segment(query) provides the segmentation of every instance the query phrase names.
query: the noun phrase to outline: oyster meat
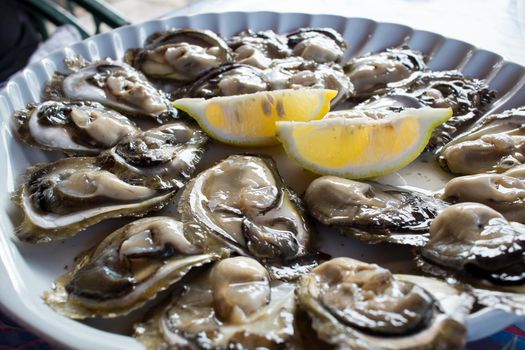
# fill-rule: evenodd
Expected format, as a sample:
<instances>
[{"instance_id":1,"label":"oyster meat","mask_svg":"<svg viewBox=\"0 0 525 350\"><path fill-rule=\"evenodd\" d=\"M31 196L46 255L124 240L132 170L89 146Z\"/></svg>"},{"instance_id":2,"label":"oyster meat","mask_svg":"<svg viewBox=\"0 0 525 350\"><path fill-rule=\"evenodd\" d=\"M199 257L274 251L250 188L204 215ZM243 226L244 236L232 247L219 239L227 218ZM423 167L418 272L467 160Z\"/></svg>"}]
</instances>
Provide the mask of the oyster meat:
<instances>
[{"instance_id":1,"label":"oyster meat","mask_svg":"<svg viewBox=\"0 0 525 350\"><path fill-rule=\"evenodd\" d=\"M314 61L318 63L336 63L340 62L344 54L344 50L348 47L340 34L336 31L330 28L301 28L293 32L287 33L288 45L292 50L293 55L298 56L310 61Z\"/></svg>"},{"instance_id":2,"label":"oyster meat","mask_svg":"<svg viewBox=\"0 0 525 350\"><path fill-rule=\"evenodd\" d=\"M94 157L76 157L63 159L47 164L40 164L30 167L25 174L24 183L20 186L14 200L23 209L24 217L22 224L17 229L16 234L19 239L35 243L54 241L69 237L88 227L106 219L125 216L142 216L151 211L158 210L169 203L177 190L155 190L144 186L128 184L109 171L102 170Z\"/></svg>"},{"instance_id":3,"label":"oyster meat","mask_svg":"<svg viewBox=\"0 0 525 350\"><path fill-rule=\"evenodd\" d=\"M429 286L440 282L419 284L420 280L394 276L390 271L377 265L364 263L350 258L336 258L322 264L300 279L297 288L298 307L306 312L312 328L324 346L307 348L323 348L363 350L372 349L461 349L465 343L466 329L463 323L472 303L472 299L442 283L437 291Z\"/></svg>"},{"instance_id":4,"label":"oyster meat","mask_svg":"<svg viewBox=\"0 0 525 350\"><path fill-rule=\"evenodd\" d=\"M343 233L372 242L379 242L384 241L394 243L414 245L423 245L428 239L428 230L432 221L440 210L445 207L446 203L425 194L401 188L369 182L361 182L330 176L323 176L313 181L306 190L304 198L306 207L310 214L322 223L340 229Z\"/></svg>"},{"instance_id":5,"label":"oyster meat","mask_svg":"<svg viewBox=\"0 0 525 350\"><path fill-rule=\"evenodd\" d=\"M485 172L502 172L525 162L525 106L498 114L489 115L481 119L469 129L445 145L440 151L438 159L441 165L450 172L458 174L475 174Z\"/></svg>"},{"instance_id":6,"label":"oyster meat","mask_svg":"<svg viewBox=\"0 0 525 350\"><path fill-rule=\"evenodd\" d=\"M135 337L149 349L239 349L283 349L290 345L294 335L293 320L295 305L293 284L270 280L268 273L260 263L253 259L245 257L233 257L215 263L213 267L202 275L188 281L181 282L170 303L157 309L150 318L143 323L135 326Z\"/></svg>"},{"instance_id":7,"label":"oyster meat","mask_svg":"<svg viewBox=\"0 0 525 350\"><path fill-rule=\"evenodd\" d=\"M140 132L139 128L126 117L115 111L105 108L101 104L94 102L69 102L47 101L36 105L30 105L25 109L17 111L14 116L15 120L15 128L18 138L29 144L47 150L55 150L62 151L70 155L96 155L104 150L114 146L125 138Z\"/></svg>"},{"instance_id":8,"label":"oyster meat","mask_svg":"<svg viewBox=\"0 0 525 350\"><path fill-rule=\"evenodd\" d=\"M445 209L434 219L430 231L430 239L426 245L421 248L421 255L418 259L418 266L424 271L449 280L454 278L475 288L473 292L480 304L520 315L525 315L525 225L515 222L509 222L501 214L487 206L477 203L466 202L453 205Z\"/></svg>"},{"instance_id":9,"label":"oyster meat","mask_svg":"<svg viewBox=\"0 0 525 350\"><path fill-rule=\"evenodd\" d=\"M232 61L232 53L226 42L214 33L208 30L186 29L174 29L153 34L146 41L144 48L129 50L126 54L126 61L149 78L167 80L179 82L192 82L199 76L211 69Z\"/></svg>"},{"instance_id":10,"label":"oyster meat","mask_svg":"<svg viewBox=\"0 0 525 350\"><path fill-rule=\"evenodd\" d=\"M255 32L251 30L247 30L239 33L228 40L228 44L235 52L234 58L235 62L252 66L262 69L268 68L273 59L280 59L288 57L292 54L288 46L286 37L278 34L270 30Z\"/></svg>"},{"instance_id":11,"label":"oyster meat","mask_svg":"<svg viewBox=\"0 0 525 350\"><path fill-rule=\"evenodd\" d=\"M443 190L440 194L440 198L445 201L452 203L471 202L482 203L494 209L503 215L507 220L525 223L525 181L522 179L502 174L478 174L474 175L468 175L454 178L448 182Z\"/></svg>"},{"instance_id":12,"label":"oyster meat","mask_svg":"<svg viewBox=\"0 0 525 350\"><path fill-rule=\"evenodd\" d=\"M72 71L67 75L56 73L50 83L46 86L45 93L47 99L55 100L94 101L127 114L144 117L153 118L160 122L165 122L176 117L177 112L165 95L154 87L144 76L144 75L127 64L114 61L108 59L89 63L79 58L66 60L66 65Z\"/></svg>"},{"instance_id":13,"label":"oyster meat","mask_svg":"<svg viewBox=\"0 0 525 350\"><path fill-rule=\"evenodd\" d=\"M254 156L232 155L211 168L201 173L189 182L181 197L179 208L188 238L195 241L198 246L203 246L209 249L225 249L260 259L270 260L287 261L306 255L309 251L312 229L304 214L300 200L284 183L271 159Z\"/></svg>"},{"instance_id":14,"label":"oyster meat","mask_svg":"<svg viewBox=\"0 0 525 350\"><path fill-rule=\"evenodd\" d=\"M100 155L98 160L103 168L115 174L122 180L134 185L146 186L153 189L181 188L190 178L204 153L208 139L205 133L195 125L179 121L148 130L135 135Z\"/></svg>"},{"instance_id":15,"label":"oyster meat","mask_svg":"<svg viewBox=\"0 0 525 350\"><path fill-rule=\"evenodd\" d=\"M216 255L203 253L185 238L182 227L182 223L171 218L159 216L140 219L124 226L109 235L92 250L77 259L72 269L57 280L52 291L44 293L44 301L56 311L71 318L80 319L97 316L114 317L125 314L143 305L146 301L155 297L157 293L167 288L179 280L193 268L206 264L218 259Z\"/></svg>"},{"instance_id":16,"label":"oyster meat","mask_svg":"<svg viewBox=\"0 0 525 350\"><path fill-rule=\"evenodd\" d=\"M419 52L405 48L395 48L375 53L370 53L357 57L353 58L343 66L345 72L352 82L356 91L353 100L360 100L367 98L384 91L388 84L406 79L414 72L427 70L423 55Z\"/></svg>"}]
</instances>

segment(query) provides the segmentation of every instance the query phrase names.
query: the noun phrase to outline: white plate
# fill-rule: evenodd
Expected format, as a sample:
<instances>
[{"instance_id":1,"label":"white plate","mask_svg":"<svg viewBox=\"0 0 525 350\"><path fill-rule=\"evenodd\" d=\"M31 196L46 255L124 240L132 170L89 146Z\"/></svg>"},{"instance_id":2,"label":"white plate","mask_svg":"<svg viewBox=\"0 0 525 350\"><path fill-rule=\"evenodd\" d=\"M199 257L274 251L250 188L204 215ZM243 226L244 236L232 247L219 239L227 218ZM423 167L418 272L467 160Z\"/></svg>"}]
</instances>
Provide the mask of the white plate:
<instances>
[{"instance_id":1,"label":"white plate","mask_svg":"<svg viewBox=\"0 0 525 350\"><path fill-rule=\"evenodd\" d=\"M448 38L429 32L415 30L402 25L378 22L361 18L348 18L330 15L260 12L252 13L233 12L216 14L202 14L189 17L176 17L124 27L89 39L54 53L41 61L31 65L15 76L0 93L0 113L2 117L0 131L0 216L0 308L12 318L52 343L62 347L80 349L142 349L141 345L131 338L120 334L129 333L131 323L141 317L143 311L134 312L127 317L109 320L91 320L83 323L70 320L55 313L41 301L40 296L73 260L78 253L97 242L106 234L128 220L114 220L98 225L67 241L41 245L31 245L19 242L15 239L13 222L17 222L19 213L9 201L20 176L30 164L57 159L61 154L41 151L16 142L11 131L12 113L27 103L40 100L43 87L55 71L63 69L63 60L66 56L79 55L90 60L108 57L121 59L126 49L141 46L148 35L172 27L189 27L210 29L227 37L244 29L261 30L272 29L278 32L285 32L300 27L331 27L340 32L351 46L346 55L353 55L405 44L430 56L429 66L434 70L459 69L469 76L488 79L491 87L498 91L498 98L490 112L503 110L525 104L525 67L504 61L499 55L476 48L464 42ZM409 249L382 245L370 245L340 236L330 230L322 229L320 240L324 250L336 256L345 255L382 264L396 271L411 269ZM438 168L416 162L401 171L381 180L394 184L414 186L432 190L438 189L450 177ZM474 340L492 334L512 323L522 320L511 314L485 309L471 315L468 322L469 340ZM274 155L287 182L300 193L314 176L291 163L278 148L257 150ZM229 153L245 151L215 145L201 164L202 169ZM174 213L173 205L164 211Z\"/></svg>"}]
</instances>

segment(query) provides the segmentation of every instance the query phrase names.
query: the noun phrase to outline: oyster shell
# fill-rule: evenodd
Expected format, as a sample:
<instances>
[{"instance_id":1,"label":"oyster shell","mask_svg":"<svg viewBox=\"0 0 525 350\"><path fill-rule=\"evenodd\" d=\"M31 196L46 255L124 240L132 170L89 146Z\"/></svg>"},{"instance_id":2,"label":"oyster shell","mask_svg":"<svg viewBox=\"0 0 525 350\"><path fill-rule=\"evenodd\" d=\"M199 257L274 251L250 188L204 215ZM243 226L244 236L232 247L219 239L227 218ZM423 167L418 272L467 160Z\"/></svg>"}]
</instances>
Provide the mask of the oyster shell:
<instances>
[{"instance_id":1,"label":"oyster shell","mask_svg":"<svg viewBox=\"0 0 525 350\"><path fill-rule=\"evenodd\" d=\"M300 279L297 288L298 307L305 310L311 321L311 327L323 343L328 344L325 348L362 350L370 349L461 349L465 342L466 328L463 323L472 303L472 298L441 283L438 294L434 288L428 288L428 282L421 285L410 278L397 277L389 271L374 264L368 264L349 258L336 258L322 264Z\"/></svg>"},{"instance_id":2,"label":"oyster shell","mask_svg":"<svg viewBox=\"0 0 525 350\"><path fill-rule=\"evenodd\" d=\"M283 182L272 160L255 156L233 155L193 178L185 188L179 203L179 208L188 238L197 245L209 249L225 249L260 259L284 261L289 261L306 255L309 251L311 238L313 231L304 214L300 200Z\"/></svg>"},{"instance_id":3,"label":"oyster shell","mask_svg":"<svg viewBox=\"0 0 525 350\"><path fill-rule=\"evenodd\" d=\"M143 216L148 212L160 209L169 202L175 194L175 190L156 190L143 186L133 185L126 183L110 172L101 169L95 158L89 157L79 157L62 159L48 164L40 164L30 167L26 172L23 183L19 188L14 200L23 209L24 217L22 224L17 228L16 234L19 239L33 243L48 242L63 239L73 235L84 229L105 219L126 216Z\"/></svg>"},{"instance_id":4,"label":"oyster shell","mask_svg":"<svg viewBox=\"0 0 525 350\"><path fill-rule=\"evenodd\" d=\"M208 139L205 133L196 126L180 121L174 123L166 124L156 128L137 134L100 155L98 160L103 168L115 174L121 179L133 185L145 186L154 189L160 189L181 188L190 178L204 153Z\"/></svg>"},{"instance_id":5,"label":"oyster shell","mask_svg":"<svg viewBox=\"0 0 525 350\"><path fill-rule=\"evenodd\" d=\"M301 28L293 32L287 33L288 45L292 50L293 55L301 57L307 60L314 61L318 63L323 63L340 62L344 54L344 51L347 47L342 36L336 31L330 28Z\"/></svg>"},{"instance_id":6,"label":"oyster shell","mask_svg":"<svg viewBox=\"0 0 525 350\"><path fill-rule=\"evenodd\" d=\"M477 174L454 178L448 182L439 196L443 200L451 203L472 202L482 203L494 209L503 215L507 220L525 223L525 180L502 174Z\"/></svg>"},{"instance_id":7,"label":"oyster shell","mask_svg":"<svg viewBox=\"0 0 525 350\"><path fill-rule=\"evenodd\" d=\"M429 143L430 150L441 146L449 141L456 135L477 120L495 97L495 92L490 89L485 81L466 77L458 71L445 71L439 72L419 71L413 73L409 78L393 83L389 83L383 91L378 91L378 95L371 98L356 106L357 109L385 109L391 111L398 111L408 108L417 108L427 106L435 108L452 108L453 116L446 122L434 130Z\"/></svg>"},{"instance_id":8,"label":"oyster shell","mask_svg":"<svg viewBox=\"0 0 525 350\"><path fill-rule=\"evenodd\" d=\"M72 269L57 280L52 291L44 293L44 301L57 312L74 319L80 319L99 316L106 317L114 317L125 314L143 305L146 301L155 297L157 293L167 288L179 280L192 269L218 259L217 255L203 253L185 238L181 223L169 217L160 216L140 219L126 225L110 234L92 250L77 259Z\"/></svg>"},{"instance_id":9,"label":"oyster shell","mask_svg":"<svg viewBox=\"0 0 525 350\"><path fill-rule=\"evenodd\" d=\"M190 82L207 71L223 64L231 62L232 53L226 42L213 32L208 30L186 29L173 29L153 34L146 41L144 48L128 50L125 60L132 66L141 71L149 78L183 82Z\"/></svg>"},{"instance_id":10,"label":"oyster shell","mask_svg":"<svg viewBox=\"0 0 525 350\"><path fill-rule=\"evenodd\" d=\"M379 92L383 92L389 83L397 82L408 78L413 72L427 70L423 55L419 52L406 48L394 48L375 53L370 53L357 57L353 58L343 66L345 72L352 82L356 90L353 100L359 100L373 96Z\"/></svg>"},{"instance_id":11,"label":"oyster shell","mask_svg":"<svg viewBox=\"0 0 525 350\"><path fill-rule=\"evenodd\" d=\"M438 159L441 165L449 171L459 174L473 174L491 171L496 172L502 172L525 162L525 133L524 129L525 119L525 106L498 114L489 115L481 119L469 129L445 145L440 151Z\"/></svg>"},{"instance_id":12,"label":"oyster shell","mask_svg":"<svg viewBox=\"0 0 525 350\"><path fill-rule=\"evenodd\" d=\"M448 280L455 279L460 282L468 284L474 287L473 292L479 304L492 308L500 309L520 315L525 315L525 263L524 259L525 245L525 225L515 222L509 222L499 213L483 204L467 202L453 205L445 209L434 219L430 231L430 241L420 250L421 255L417 260L418 266L424 271Z\"/></svg>"},{"instance_id":13,"label":"oyster shell","mask_svg":"<svg viewBox=\"0 0 525 350\"><path fill-rule=\"evenodd\" d=\"M144 75L127 64L114 61L108 59L89 63L78 57L64 61L71 72L67 75L55 73L53 79L46 87L45 91L46 99L57 100L94 101L127 114L145 117L153 118L160 122L164 122L177 117L177 112L165 95L148 82Z\"/></svg>"},{"instance_id":14,"label":"oyster shell","mask_svg":"<svg viewBox=\"0 0 525 350\"><path fill-rule=\"evenodd\" d=\"M126 117L117 112L104 108L101 104L94 102L69 102L48 101L35 105L28 105L26 109L19 110L14 114L16 132L18 137L29 145L36 146L45 150L59 150L71 155L96 155L104 150L112 147L127 137L140 132L139 128Z\"/></svg>"},{"instance_id":15,"label":"oyster shell","mask_svg":"<svg viewBox=\"0 0 525 350\"><path fill-rule=\"evenodd\" d=\"M239 33L228 40L228 44L235 52L234 58L235 62L252 66L257 68L264 69L269 67L273 59L279 59L288 57L292 54L288 46L286 37L277 34L271 30L255 32L251 30L247 30Z\"/></svg>"},{"instance_id":16,"label":"oyster shell","mask_svg":"<svg viewBox=\"0 0 525 350\"><path fill-rule=\"evenodd\" d=\"M135 326L135 337L149 349L280 349L287 348L294 336L293 319L295 305L293 284L283 282L271 281L265 268L255 260L247 257L234 257L217 262L211 270L200 276L179 285L178 291L174 293L171 302L155 311L151 317L143 323Z\"/></svg>"},{"instance_id":17,"label":"oyster shell","mask_svg":"<svg viewBox=\"0 0 525 350\"><path fill-rule=\"evenodd\" d=\"M313 181L306 190L304 197L305 204L309 213L323 224L338 228L342 233L371 242L387 242L414 245L424 245L428 238L428 230L432 221L439 211L447 204L424 194L406 189L369 182L361 182L330 176L323 176Z\"/></svg>"}]
</instances>

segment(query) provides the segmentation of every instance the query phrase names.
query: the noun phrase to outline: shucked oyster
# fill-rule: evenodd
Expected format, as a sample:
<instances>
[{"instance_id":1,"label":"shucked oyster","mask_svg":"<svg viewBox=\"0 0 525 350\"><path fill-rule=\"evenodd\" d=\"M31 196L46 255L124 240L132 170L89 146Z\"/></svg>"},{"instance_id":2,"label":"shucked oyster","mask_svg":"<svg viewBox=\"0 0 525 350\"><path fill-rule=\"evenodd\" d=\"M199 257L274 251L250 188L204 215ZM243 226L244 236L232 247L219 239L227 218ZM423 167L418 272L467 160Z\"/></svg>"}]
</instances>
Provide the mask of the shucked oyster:
<instances>
[{"instance_id":1,"label":"shucked oyster","mask_svg":"<svg viewBox=\"0 0 525 350\"><path fill-rule=\"evenodd\" d=\"M208 138L198 127L180 121L164 125L135 135L100 155L98 161L104 169L116 174L119 178L131 184L145 186L154 189L180 188L187 182L194 171L204 152Z\"/></svg>"},{"instance_id":2,"label":"shucked oyster","mask_svg":"<svg viewBox=\"0 0 525 350\"><path fill-rule=\"evenodd\" d=\"M451 141L442 148L439 154L439 162L446 169L454 173L463 174L473 174L491 171L502 172L525 162L525 106L498 114L490 115L482 118L468 130Z\"/></svg>"},{"instance_id":3,"label":"shucked oyster","mask_svg":"<svg viewBox=\"0 0 525 350\"><path fill-rule=\"evenodd\" d=\"M149 78L187 82L192 81L205 72L213 68L231 61L231 51L224 40L209 30L183 29L174 29L153 34L146 41L144 48L129 50L126 54L126 61L131 65L145 74Z\"/></svg>"},{"instance_id":4,"label":"shucked oyster","mask_svg":"<svg viewBox=\"0 0 525 350\"><path fill-rule=\"evenodd\" d=\"M288 44L295 56L299 56L307 60L314 61L318 63L325 63L338 62L342 59L344 52L347 46L342 37L338 32L330 28L301 28L293 32L287 34Z\"/></svg>"},{"instance_id":5,"label":"shucked oyster","mask_svg":"<svg viewBox=\"0 0 525 350\"><path fill-rule=\"evenodd\" d=\"M298 307L307 313L312 328L324 346L307 346L307 349L323 348L363 350L372 349L390 349L394 350L411 349L461 349L465 342L466 328L463 324L472 304L472 300L467 294L459 292L446 285L437 281L429 282L421 278L412 279L407 276L396 277L387 270L374 264L368 264L349 258L336 258L322 264L300 279L297 288ZM308 319L303 316L302 323Z\"/></svg>"},{"instance_id":6,"label":"shucked oyster","mask_svg":"<svg viewBox=\"0 0 525 350\"><path fill-rule=\"evenodd\" d=\"M450 203L473 202L482 203L494 209L503 215L507 220L525 223L525 180L502 174L477 174L454 178L448 182L443 190L440 194L440 198Z\"/></svg>"},{"instance_id":7,"label":"shucked oyster","mask_svg":"<svg viewBox=\"0 0 525 350\"><path fill-rule=\"evenodd\" d=\"M361 182L330 176L323 176L313 181L307 189L304 198L307 209L312 216L324 224L338 228L345 234L369 241L376 242L385 241L395 243L415 245L422 245L427 241L428 231L430 224L439 211L447 205L445 203L424 194L409 190L381 184Z\"/></svg>"},{"instance_id":8,"label":"shucked oyster","mask_svg":"<svg viewBox=\"0 0 525 350\"><path fill-rule=\"evenodd\" d=\"M252 156L232 155L211 168L201 173L191 180L185 188L179 203L179 208L188 238L198 245L212 249L223 248L260 259L288 261L305 255L309 249L312 230L304 215L299 198L284 184L271 159Z\"/></svg>"},{"instance_id":9,"label":"shucked oyster","mask_svg":"<svg viewBox=\"0 0 525 350\"><path fill-rule=\"evenodd\" d=\"M407 48L396 48L374 53L368 53L362 56L353 58L344 65L344 71L352 82L356 90L354 98L358 100L372 96L387 87L387 84L400 81L406 79L415 71L422 71L427 69L423 56L420 52L411 50Z\"/></svg>"},{"instance_id":10,"label":"shucked oyster","mask_svg":"<svg viewBox=\"0 0 525 350\"><path fill-rule=\"evenodd\" d=\"M113 317L125 314L141 306L148 300L154 298L156 294L178 281L192 268L203 265L217 259L216 255L203 253L185 238L181 223L169 217L150 217L135 221L113 232L92 250L79 258L72 269L57 280L52 291L44 293L44 301L58 312L72 318L79 319L98 316Z\"/></svg>"},{"instance_id":11,"label":"shucked oyster","mask_svg":"<svg viewBox=\"0 0 525 350\"><path fill-rule=\"evenodd\" d=\"M258 349L281 349L288 348L294 335L293 320L295 305L293 284L283 282L271 281L267 271L260 263L253 259L245 257L235 257L216 262L212 269L199 276L179 285L178 289L174 294L170 303L157 309L146 322L135 326L135 337L149 349L153 350L160 349L235 349L239 350Z\"/></svg>"},{"instance_id":12,"label":"shucked oyster","mask_svg":"<svg viewBox=\"0 0 525 350\"><path fill-rule=\"evenodd\" d=\"M110 172L102 169L97 163L96 158L84 157L62 159L48 164L41 164L28 168L24 178L24 182L20 187L15 198L16 203L24 210L24 221L15 233L19 239L35 243L52 241L62 239L71 236L88 227L106 219L124 216L144 216L148 211L158 210L168 203L175 194L175 190L155 190L144 186L128 184Z\"/></svg>"},{"instance_id":13,"label":"shucked oyster","mask_svg":"<svg viewBox=\"0 0 525 350\"><path fill-rule=\"evenodd\" d=\"M468 202L453 205L445 209L434 219L430 231L430 240L421 250L421 256L418 261L418 265L426 272L445 278L453 277L476 288L474 293L480 304L525 316L525 226L516 222L509 222L498 212L482 204Z\"/></svg>"},{"instance_id":14,"label":"shucked oyster","mask_svg":"<svg viewBox=\"0 0 525 350\"><path fill-rule=\"evenodd\" d=\"M72 72L66 75L56 73L51 82L46 88L46 97L51 100L96 101L106 106L128 114L152 118L160 122L164 122L177 117L176 109L172 107L170 102L163 93L158 90L138 71L126 64L113 61L108 59L91 63L86 62L78 57L74 59L66 60L66 64Z\"/></svg>"},{"instance_id":15,"label":"shucked oyster","mask_svg":"<svg viewBox=\"0 0 525 350\"><path fill-rule=\"evenodd\" d=\"M277 34L271 30L256 32L249 30L240 32L240 33L228 40L228 44L235 52L234 58L237 63L253 66L257 68L264 69L269 67L273 59L281 59L290 56L291 52L287 44L287 39L283 36Z\"/></svg>"},{"instance_id":16,"label":"shucked oyster","mask_svg":"<svg viewBox=\"0 0 525 350\"><path fill-rule=\"evenodd\" d=\"M20 110L15 113L15 129L20 139L29 144L47 150L59 150L71 155L96 155L104 150L112 147L127 137L140 131L137 126L126 117L115 111L110 110L95 102L67 102L48 101L35 105L28 105L27 109Z\"/></svg>"},{"instance_id":17,"label":"shucked oyster","mask_svg":"<svg viewBox=\"0 0 525 350\"><path fill-rule=\"evenodd\" d=\"M412 74L409 78L393 83L388 84L384 91L380 91L378 96L373 97L356 106L357 109L385 109L391 111L398 111L408 108L418 108L426 106L436 108L452 108L453 116L446 122L434 130L428 147L432 149L443 145L449 141L456 135L470 125L480 116L495 97L495 92L489 89L485 81L466 77L458 71L445 71L441 72L419 71Z\"/></svg>"}]
</instances>

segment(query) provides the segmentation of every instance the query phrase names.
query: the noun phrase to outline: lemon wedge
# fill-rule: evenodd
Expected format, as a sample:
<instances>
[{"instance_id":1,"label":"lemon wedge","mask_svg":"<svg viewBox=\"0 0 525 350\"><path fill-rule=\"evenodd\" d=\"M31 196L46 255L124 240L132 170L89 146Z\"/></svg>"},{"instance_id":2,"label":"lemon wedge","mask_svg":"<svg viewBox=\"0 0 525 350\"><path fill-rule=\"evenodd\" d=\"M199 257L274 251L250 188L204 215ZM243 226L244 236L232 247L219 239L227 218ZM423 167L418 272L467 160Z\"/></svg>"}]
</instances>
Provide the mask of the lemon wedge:
<instances>
[{"instance_id":1,"label":"lemon wedge","mask_svg":"<svg viewBox=\"0 0 525 350\"><path fill-rule=\"evenodd\" d=\"M422 108L420 109L409 109L399 113L393 113L382 119L333 117L315 121L305 122L277 122L277 136L283 144L288 156L296 161L303 167L313 172L325 175L335 175L351 179L367 178L380 176L397 170L407 165L419 156L427 144L434 129L449 119L452 115L452 110L448 108Z\"/></svg>"},{"instance_id":2,"label":"lemon wedge","mask_svg":"<svg viewBox=\"0 0 525 350\"><path fill-rule=\"evenodd\" d=\"M197 98L183 98L172 102L175 107L185 112L197 121L200 127L211 137L224 143L242 146L260 146L277 144L276 133L276 121L308 121L322 118L330 110L330 101L337 95L337 91L325 89L287 89L283 90L268 91L242 95L219 97L209 99Z\"/></svg>"}]
</instances>

